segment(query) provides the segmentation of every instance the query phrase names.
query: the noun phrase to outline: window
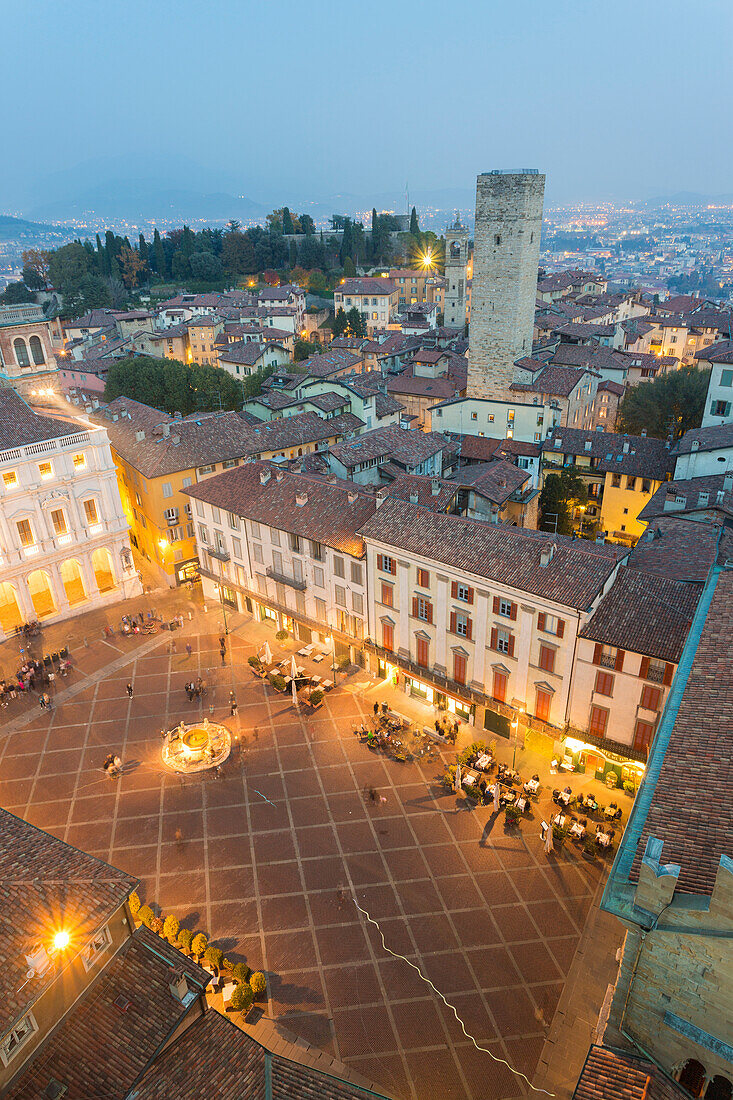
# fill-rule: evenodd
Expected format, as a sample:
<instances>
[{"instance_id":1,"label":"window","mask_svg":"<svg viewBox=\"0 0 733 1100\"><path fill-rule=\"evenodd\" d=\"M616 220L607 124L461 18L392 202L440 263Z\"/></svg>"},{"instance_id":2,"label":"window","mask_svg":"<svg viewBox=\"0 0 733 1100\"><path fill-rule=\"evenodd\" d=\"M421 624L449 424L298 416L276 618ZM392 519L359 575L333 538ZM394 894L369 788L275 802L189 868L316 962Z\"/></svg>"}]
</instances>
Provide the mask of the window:
<instances>
[{"instance_id":1,"label":"window","mask_svg":"<svg viewBox=\"0 0 733 1100\"><path fill-rule=\"evenodd\" d=\"M99 521L97 506L95 500L90 498L83 502L84 511L87 524L91 526L97 524Z\"/></svg>"},{"instance_id":2,"label":"window","mask_svg":"<svg viewBox=\"0 0 733 1100\"><path fill-rule=\"evenodd\" d=\"M41 479L46 480L53 476L53 469L51 461L45 461L38 464L38 468Z\"/></svg>"},{"instance_id":3,"label":"window","mask_svg":"<svg viewBox=\"0 0 733 1100\"><path fill-rule=\"evenodd\" d=\"M228 515L228 519L229 527L233 530L239 530L239 517L229 511Z\"/></svg>"},{"instance_id":4,"label":"window","mask_svg":"<svg viewBox=\"0 0 733 1100\"><path fill-rule=\"evenodd\" d=\"M429 667L429 639L417 635L416 640L416 663L420 666L425 668Z\"/></svg>"},{"instance_id":5,"label":"window","mask_svg":"<svg viewBox=\"0 0 733 1100\"><path fill-rule=\"evenodd\" d=\"M626 482L626 488L630 490L635 490L636 482L636 477L628 475Z\"/></svg>"},{"instance_id":6,"label":"window","mask_svg":"<svg viewBox=\"0 0 733 1100\"><path fill-rule=\"evenodd\" d=\"M221 523L221 515L220 510L216 507L212 505L212 516L214 523Z\"/></svg>"},{"instance_id":7,"label":"window","mask_svg":"<svg viewBox=\"0 0 733 1100\"><path fill-rule=\"evenodd\" d=\"M18 532L20 543L22 548L29 548L35 544L35 540L30 520L26 519L16 521L16 527Z\"/></svg>"},{"instance_id":8,"label":"window","mask_svg":"<svg viewBox=\"0 0 733 1100\"><path fill-rule=\"evenodd\" d=\"M184 477L182 481L182 487L185 488L190 487L192 483L191 477ZM186 506L190 508L190 505Z\"/></svg>"},{"instance_id":9,"label":"window","mask_svg":"<svg viewBox=\"0 0 733 1100\"><path fill-rule=\"evenodd\" d=\"M270 539L272 544L279 546L281 545L280 538L280 534L279 530L275 528L270 528Z\"/></svg>"},{"instance_id":10,"label":"window","mask_svg":"<svg viewBox=\"0 0 733 1100\"><path fill-rule=\"evenodd\" d=\"M455 584L455 589L452 593L453 598L457 599L463 602L469 603L473 603L473 589L467 585L460 583Z\"/></svg>"},{"instance_id":11,"label":"window","mask_svg":"<svg viewBox=\"0 0 733 1100\"><path fill-rule=\"evenodd\" d=\"M282 553L279 551L273 551L272 556L273 570L277 573L282 576L283 572Z\"/></svg>"},{"instance_id":12,"label":"window","mask_svg":"<svg viewBox=\"0 0 733 1100\"><path fill-rule=\"evenodd\" d=\"M259 564L263 564L264 560L262 546L256 543L253 546L253 557L255 561Z\"/></svg>"},{"instance_id":13,"label":"window","mask_svg":"<svg viewBox=\"0 0 733 1100\"><path fill-rule=\"evenodd\" d=\"M432 606L430 600L423 596L415 596L413 599L413 616L425 622L432 623Z\"/></svg>"},{"instance_id":14,"label":"window","mask_svg":"<svg viewBox=\"0 0 733 1100\"><path fill-rule=\"evenodd\" d=\"M7 471L3 473L3 483L6 490L12 489L18 485L18 479L16 471Z\"/></svg>"},{"instance_id":15,"label":"window","mask_svg":"<svg viewBox=\"0 0 733 1100\"><path fill-rule=\"evenodd\" d=\"M712 401L711 414L715 416L725 417L729 416L731 408L731 402L721 401Z\"/></svg>"},{"instance_id":16,"label":"window","mask_svg":"<svg viewBox=\"0 0 733 1100\"><path fill-rule=\"evenodd\" d=\"M238 459L231 459L229 460L225 460L222 464L222 469L225 470L233 468L238 465Z\"/></svg>"},{"instance_id":17,"label":"window","mask_svg":"<svg viewBox=\"0 0 733 1100\"><path fill-rule=\"evenodd\" d=\"M112 943L112 938L108 928L106 925L87 945L82 954L82 959L85 970L88 971L94 966L100 957Z\"/></svg>"},{"instance_id":18,"label":"window","mask_svg":"<svg viewBox=\"0 0 733 1100\"><path fill-rule=\"evenodd\" d=\"M453 678L456 683L462 684L466 684L466 673L467 663L465 654L454 652L453 657Z\"/></svg>"},{"instance_id":19,"label":"window","mask_svg":"<svg viewBox=\"0 0 733 1100\"><path fill-rule=\"evenodd\" d=\"M196 512L197 516L203 518L205 517L205 508L203 502L197 499L195 503ZM142 503L141 502L138 495L138 504Z\"/></svg>"},{"instance_id":20,"label":"window","mask_svg":"<svg viewBox=\"0 0 733 1100\"><path fill-rule=\"evenodd\" d=\"M647 750L652 740L654 733L654 724L638 719L636 723L634 734L634 740L633 745L636 750Z\"/></svg>"},{"instance_id":21,"label":"window","mask_svg":"<svg viewBox=\"0 0 733 1100\"><path fill-rule=\"evenodd\" d=\"M301 553L301 543L300 539L298 535L290 532L289 539L290 547L293 552L297 553Z\"/></svg>"},{"instance_id":22,"label":"window","mask_svg":"<svg viewBox=\"0 0 733 1100\"><path fill-rule=\"evenodd\" d=\"M418 567L417 572L417 586L424 588L429 588L430 582L430 575L428 571L422 568Z\"/></svg>"},{"instance_id":23,"label":"window","mask_svg":"<svg viewBox=\"0 0 733 1100\"><path fill-rule=\"evenodd\" d=\"M338 606L343 607L347 607L347 593L344 587L337 585L335 587L335 601Z\"/></svg>"},{"instance_id":24,"label":"window","mask_svg":"<svg viewBox=\"0 0 733 1100\"><path fill-rule=\"evenodd\" d=\"M495 238L495 246L500 246L501 244L501 236L498 234L496 234L494 240Z\"/></svg>"},{"instance_id":25,"label":"window","mask_svg":"<svg viewBox=\"0 0 733 1100\"><path fill-rule=\"evenodd\" d=\"M391 607L393 606L393 585L383 582L381 584L381 602L385 605Z\"/></svg>"},{"instance_id":26,"label":"window","mask_svg":"<svg viewBox=\"0 0 733 1100\"><path fill-rule=\"evenodd\" d=\"M216 464L211 464L200 467L198 470L199 475L204 476L208 474L213 472L216 468Z\"/></svg>"},{"instance_id":27,"label":"window","mask_svg":"<svg viewBox=\"0 0 733 1100\"><path fill-rule=\"evenodd\" d=\"M499 608L495 608L495 613L508 618L516 619L516 612L515 605L510 601L501 598L497 600Z\"/></svg>"},{"instance_id":28,"label":"window","mask_svg":"<svg viewBox=\"0 0 733 1100\"><path fill-rule=\"evenodd\" d=\"M24 340L20 338L16 338L14 341L14 350L17 364L21 367L26 367L30 366L30 361L27 347Z\"/></svg>"},{"instance_id":29,"label":"window","mask_svg":"<svg viewBox=\"0 0 733 1100\"><path fill-rule=\"evenodd\" d=\"M62 508L51 510L51 518L55 536L64 536L68 531L65 514Z\"/></svg>"},{"instance_id":30,"label":"window","mask_svg":"<svg viewBox=\"0 0 733 1100\"><path fill-rule=\"evenodd\" d=\"M352 593L352 608L355 613L359 615L363 615L363 597L361 593Z\"/></svg>"},{"instance_id":31,"label":"window","mask_svg":"<svg viewBox=\"0 0 733 1100\"><path fill-rule=\"evenodd\" d=\"M334 555L333 563L335 576L341 578L345 578L344 563L344 558Z\"/></svg>"},{"instance_id":32,"label":"window","mask_svg":"<svg viewBox=\"0 0 733 1100\"><path fill-rule=\"evenodd\" d=\"M494 627L491 632L491 639L490 648L496 651L510 656L514 656L514 636L508 629Z\"/></svg>"},{"instance_id":33,"label":"window","mask_svg":"<svg viewBox=\"0 0 733 1100\"><path fill-rule=\"evenodd\" d=\"M315 586L320 588L324 588L324 572L323 568L317 566L313 568L313 582Z\"/></svg>"},{"instance_id":34,"label":"window","mask_svg":"<svg viewBox=\"0 0 733 1100\"><path fill-rule=\"evenodd\" d=\"M323 560L323 549L320 543L318 542L311 541L311 557L315 560L319 561Z\"/></svg>"},{"instance_id":35,"label":"window","mask_svg":"<svg viewBox=\"0 0 733 1100\"><path fill-rule=\"evenodd\" d=\"M536 689L535 715L538 719L546 722L549 721L552 701L552 693L539 688Z\"/></svg>"},{"instance_id":36,"label":"window","mask_svg":"<svg viewBox=\"0 0 733 1100\"><path fill-rule=\"evenodd\" d=\"M659 712L661 700L661 688L653 686L649 684L645 684L642 689L640 705L644 709L655 711Z\"/></svg>"},{"instance_id":37,"label":"window","mask_svg":"<svg viewBox=\"0 0 733 1100\"><path fill-rule=\"evenodd\" d=\"M351 580L352 584L363 585L363 574L362 565L359 563L352 562L350 568Z\"/></svg>"},{"instance_id":38,"label":"window","mask_svg":"<svg viewBox=\"0 0 733 1100\"><path fill-rule=\"evenodd\" d=\"M377 568L382 571L390 573L395 576L396 572L396 561L390 556L379 554L377 558Z\"/></svg>"},{"instance_id":39,"label":"window","mask_svg":"<svg viewBox=\"0 0 733 1100\"><path fill-rule=\"evenodd\" d=\"M541 612L538 615L538 620L537 624L538 630L554 635L561 639L564 635L565 622L556 616Z\"/></svg>"},{"instance_id":40,"label":"window","mask_svg":"<svg viewBox=\"0 0 733 1100\"><path fill-rule=\"evenodd\" d=\"M3 1039L0 1048L0 1057L6 1067L26 1042L39 1030L32 1013L27 1013Z\"/></svg>"},{"instance_id":41,"label":"window","mask_svg":"<svg viewBox=\"0 0 733 1100\"><path fill-rule=\"evenodd\" d=\"M251 524L251 530L253 537L257 538L261 538L261 534L260 527L259 523L252 521Z\"/></svg>"},{"instance_id":42,"label":"window","mask_svg":"<svg viewBox=\"0 0 733 1100\"><path fill-rule=\"evenodd\" d=\"M233 538L232 541L233 551L233 555L238 558L242 559L242 551L241 542L238 538Z\"/></svg>"},{"instance_id":43,"label":"window","mask_svg":"<svg viewBox=\"0 0 733 1100\"><path fill-rule=\"evenodd\" d=\"M162 494L164 498L169 498L173 496L173 491L171 483L166 482L162 484Z\"/></svg>"},{"instance_id":44,"label":"window","mask_svg":"<svg viewBox=\"0 0 733 1100\"><path fill-rule=\"evenodd\" d=\"M472 412L471 415L471 420L477 420L477 412Z\"/></svg>"},{"instance_id":45,"label":"window","mask_svg":"<svg viewBox=\"0 0 733 1100\"><path fill-rule=\"evenodd\" d=\"M320 598L315 598L316 618L319 622L326 622L327 615L326 608L326 602Z\"/></svg>"},{"instance_id":46,"label":"window","mask_svg":"<svg viewBox=\"0 0 733 1100\"><path fill-rule=\"evenodd\" d=\"M453 633L466 638L471 638L471 633L470 620L467 614L460 612L454 612L451 616L454 621L454 626Z\"/></svg>"},{"instance_id":47,"label":"window","mask_svg":"<svg viewBox=\"0 0 733 1100\"><path fill-rule=\"evenodd\" d=\"M384 649L390 652L393 652L394 646L394 629L393 624L386 622L382 622L382 644Z\"/></svg>"},{"instance_id":48,"label":"window","mask_svg":"<svg viewBox=\"0 0 733 1100\"><path fill-rule=\"evenodd\" d=\"M605 708L596 706L592 706L590 711L589 724L589 732L593 735L599 738L605 737L607 727L609 711Z\"/></svg>"},{"instance_id":49,"label":"window","mask_svg":"<svg viewBox=\"0 0 733 1100\"><path fill-rule=\"evenodd\" d=\"M596 675L595 690L596 693L609 697L613 697L613 692L615 677L609 672L605 672L599 670Z\"/></svg>"},{"instance_id":50,"label":"window","mask_svg":"<svg viewBox=\"0 0 733 1100\"><path fill-rule=\"evenodd\" d=\"M733 384L733 370L722 370L719 384L721 387L730 388Z\"/></svg>"},{"instance_id":51,"label":"window","mask_svg":"<svg viewBox=\"0 0 733 1100\"><path fill-rule=\"evenodd\" d=\"M83 451L82 453L74 454L72 459L74 470L82 470L86 469L87 465L86 455Z\"/></svg>"},{"instance_id":52,"label":"window","mask_svg":"<svg viewBox=\"0 0 733 1100\"><path fill-rule=\"evenodd\" d=\"M556 650L552 647L541 644L539 654L539 667L545 671L552 673L555 667L555 656Z\"/></svg>"},{"instance_id":53,"label":"window","mask_svg":"<svg viewBox=\"0 0 733 1100\"><path fill-rule=\"evenodd\" d=\"M612 474L612 487L617 488L621 488L621 475L617 474Z\"/></svg>"},{"instance_id":54,"label":"window","mask_svg":"<svg viewBox=\"0 0 733 1100\"><path fill-rule=\"evenodd\" d=\"M493 674L492 697L500 702L505 702L506 698L508 677L506 673L494 668Z\"/></svg>"}]
</instances>

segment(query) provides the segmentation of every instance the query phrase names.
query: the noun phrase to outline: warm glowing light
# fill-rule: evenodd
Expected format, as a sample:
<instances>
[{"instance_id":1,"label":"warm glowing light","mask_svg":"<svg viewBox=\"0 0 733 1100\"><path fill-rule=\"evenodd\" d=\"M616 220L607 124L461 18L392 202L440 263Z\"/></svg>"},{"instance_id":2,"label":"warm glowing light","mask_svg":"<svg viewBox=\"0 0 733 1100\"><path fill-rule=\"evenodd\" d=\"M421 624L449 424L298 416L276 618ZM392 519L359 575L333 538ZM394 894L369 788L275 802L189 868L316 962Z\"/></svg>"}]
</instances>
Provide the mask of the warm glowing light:
<instances>
[{"instance_id":1,"label":"warm glowing light","mask_svg":"<svg viewBox=\"0 0 733 1100\"><path fill-rule=\"evenodd\" d=\"M432 266L433 260L433 254L430 250L421 255L421 262L424 267L428 267Z\"/></svg>"},{"instance_id":2,"label":"warm glowing light","mask_svg":"<svg viewBox=\"0 0 733 1100\"><path fill-rule=\"evenodd\" d=\"M161 538L158 543L161 550L164 551L169 548L169 543L165 538Z\"/></svg>"},{"instance_id":3,"label":"warm glowing light","mask_svg":"<svg viewBox=\"0 0 733 1100\"><path fill-rule=\"evenodd\" d=\"M68 932L64 931L59 931L54 935L53 942L54 949L61 951L67 948L70 942L70 937Z\"/></svg>"}]
</instances>

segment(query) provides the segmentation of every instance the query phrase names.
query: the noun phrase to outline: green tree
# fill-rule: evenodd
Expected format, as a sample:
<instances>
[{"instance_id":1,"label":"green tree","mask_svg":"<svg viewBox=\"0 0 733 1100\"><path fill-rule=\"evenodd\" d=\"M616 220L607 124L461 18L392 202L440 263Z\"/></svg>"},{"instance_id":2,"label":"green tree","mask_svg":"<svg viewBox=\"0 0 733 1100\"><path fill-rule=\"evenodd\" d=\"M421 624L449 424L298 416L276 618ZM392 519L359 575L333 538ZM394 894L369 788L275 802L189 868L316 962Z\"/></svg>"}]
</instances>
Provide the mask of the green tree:
<instances>
[{"instance_id":1,"label":"green tree","mask_svg":"<svg viewBox=\"0 0 733 1100\"><path fill-rule=\"evenodd\" d=\"M190 951L193 939L193 932L189 929L184 928L179 931L177 938L177 942L180 948L185 951Z\"/></svg>"},{"instance_id":2,"label":"green tree","mask_svg":"<svg viewBox=\"0 0 733 1100\"><path fill-rule=\"evenodd\" d=\"M81 298L80 306L83 312L98 308L109 308L112 304L112 298L107 280L95 274L88 274L82 278L79 287Z\"/></svg>"},{"instance_id":3,"label":"green tree","mask_svg":"<svg viewBox=\"0 0 733 1100\"><path fill-rule=\"evenodd\" d=\"M204 955L208 945L208 937L203 933L198 933L194 938L192 942L192 950L194 954L200 957Z\"/></svg>"},{"instance_id":4,"label":"green tree","mask_svg":"<svg viewBox=\"0 0 733 1100\"><path fill-rule=\"evenodd\" d=\"M223 270L221 260L211 252L204 251L202 252L194 252L190 258L190 268L193 277L200 280L212 282L221 279L223 275Z\"/></svg>"},{"instance_id":5,"label":"green tree","mask_svg":"<svg viewBox=\"0 0 733 1100\"><path fill-rule=\"evenodd\" d=\"M361 313L356 307L352 307L346 314L347 322L347 334L351 336L360 337L366 336L366 325Z\"/></svg>"},{"instance_id":6,"label":"green tree","mask_svg":"<svg viewBox=\"0 0 733 1100\"><path fill-rule=\"evenodd\" d=\"M243 233L238 230L233 230L224 234L221 253L221 262L226 273L231 275L252 274L258 270L253 239L249 233Z\"/></svg>"},{"instance_id":7,"label":"green tree","mask_svg":"<svg viewBox=\"0 0 733 1100\"><path fill-rule=\"evenodd\" d=\"M541 530L554 531L565 536L573 533L572 514L574 508L587 503L588 496L586 484L571 470L564 468L560 474L553 473L546 475L539 501L541 516Z\"/></svg>"},{"instance_id":8,"label":"green tree","mask_svg":"<svg viewBox=\"0 0 733 1100\"><path fill-rule=\"evenodd\" d=\"M34 268L24 266L22 270L22 281L27 288L32 291L42 290L45 286L45 281Z\"/></svg>"},{"instance_id":9,"label":"green tree","mask_svg":"<svg viewBox=\"0 0 733 1100\"><path fill-rule=\"evenodd\" d=\"M239 984L234 989L228 1005L234 1011L247 1013L252 1006L254 999L254 993L249 985Z\"/></svg>"},{"instance_id":10,"label":"green tree","mask_svg":"<svg viewBox=\"0 0 733 1100\"><path fill-rule=\"evenodd\" d=\"M294 239L289 241L288 252L289 267L293 268L297 265L298 259L298 250L296 241Z\"/></svg>"},{"instance_id":11,"label":"green tree","mask_svg":"<svg viewBox=\"0 0 733 1100\"><path fill-rule=\"evenodd\" d=\"M342 267L347 257L352 259L353 241L352 223L350 218L346 218L344 222L344 227L339 256Z\"/></svg>"},{"instance_id":12,"label":"green tree","mask_svg":"<svg viewBox=\"0 0 733 1100\"><path fill-rule=\"evenodd\" d=\"M332 331L335 338L344 334L348 326L348 322L347 315L341 306L336 313L332 326Z\"/></svg>"},{"instance_id":13,"label":"green tree","mask_svg":"<svg viewBox=\"0 0 733 1100\"><path fill-rule=\"evenodd\" d=\"M418 219L415 206L413 206L411 210L409 232L419 240L420 234Z\"/></svg>"},{"instance_id":14,"label":"green tree","mask_svg":"<svg viewBox=\"0 0 733 1100\"><path fill-rule=\"evenodd\" d=\"M23 281L20 281L8 284L5 290L0 296L0 302L4 305L10 305L33 302L35 301L34 295L28 288Z\"/></svg>"},{"instance_id":15,"label":"green tree","mask_svg":"<svg viewBox=\"0 0 733 1100\"><path fill-rule=\"evenodd\" d=\"M311 293L317 295L321 295L327 290L328 284L324 274L320 269L310 270L308 278L308 288Z\"/></svg>"},{"instance_id":16,"label":"green tree","mask_svg":"<svg viewBox=\"0 0 733 1100\"><path fill-rule=\"evenodd\" d=\"M176 917L172 915L167 915L163 923L163 933L170 943L175 943L177 939L180 928L180 923Z\"/></svg>"},{"instance_id":17,"label":"green tree","mask_svg":"<svg viewBox=\"0 0 733 1100\"><path fill-rule=\"evenodd\" d=\"M180 249L173 253L171 268L171 275L174 280L184 280L190 276L191 272L191 268L189 260L183 251Z\"/></svg>"},{"instance_id":18,"label":"green tree","mask_svg":"<svg viewBox=\"0 0 733 1100\"><path fill-rule=\"evenodd\" d=\"M312 217L306 214L300 214L300 223L302 232L307 236L312 236L315 232L315 224Z\"/></svg>"},{"instance_id":19,"label":"green tree","mask_svg":"<svg viewBox=\"0 0 733 1100\"><path fill-rule=\"evenodd\" d=\"M312 354L313 348L312 344L308 340L296 339L294 347L294 355L293 357L295 362L301 362L307 359Z\"/></svg>"},{"instance_id":20,"label":"green tree","mask_svg":"<svg viewBox=\"0 0 733 1100\"><path fill-rule=\"evenodd\" d=\"M289 208L285 206L282 212L282 233L285 235L291 235L295 232L292 217Z\"/></svg>"},{"instance_id":21,"label":"green tree","mask_svg":"<svg viewBox=\"0 0 733 1100\"><path fill-rule=\"evenodd\" d=\"M344 276L348 278L356 276L356 268L354 262L350 256L346 256L343 263Z\"/></svg>"},{"instance_id":22,"label":"green tree","mask_svg":"<svg viewBox=\"0 0 733 1100\"><path fill-rule=\"evenodd\" d=\"M167 268L165 250L157 227L154 232L153 249L156 270L161 279L165 279L168 273Z\"/></svg>"},{"instance_id":23,"label":"green tree","mask_svg":"<svg viewBox=\"0 0 733 1100\"><path fill-rule=\"evenodd\" d=\"M619 408L618 427L620 431L637 435L645 428L648 435L661 439L677 440L687 431L700 426L704 410L710 371L694 367L683 367L678 370L659 375L652 380L627 388Z\"/></svg>"}]
</instances>

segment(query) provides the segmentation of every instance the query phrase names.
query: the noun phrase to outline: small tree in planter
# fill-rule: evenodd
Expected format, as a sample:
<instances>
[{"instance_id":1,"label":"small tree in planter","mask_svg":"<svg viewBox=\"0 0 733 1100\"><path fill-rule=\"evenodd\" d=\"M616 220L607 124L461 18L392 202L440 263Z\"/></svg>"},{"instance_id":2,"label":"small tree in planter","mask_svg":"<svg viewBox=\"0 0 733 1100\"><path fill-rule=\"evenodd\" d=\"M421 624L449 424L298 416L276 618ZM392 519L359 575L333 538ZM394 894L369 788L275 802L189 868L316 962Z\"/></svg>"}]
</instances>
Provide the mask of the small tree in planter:
<instances>
[{"instance_id":1,"label":"small tree in planter","mask_svg":"<svg viewBox=\"0 0 733 1100\"><path fill-rule=\"evenodd\" d=\"M287 685L283 676L279 674L273 674L270 678L270 683L275 690L281 693L285 691Z\"/></svg>"},{"instance_id":2,"label":"small tree in planter","mask_svg":"<svg viewBox=\"0 0 733 1100\"><path fill-rule=\"evenodd\" d=\"M139 896L136 892L132 892L129 897L128 902L131 912L134 918L137 918L141 905Z\"/></svg>"},{"instance_id":3,"label":"small tree in planter","mask_svg":"<svg viewBox=\"0 0 733 1100\"><path fill-rule=\"evenodd\" d=\"M245 962L238 962L232 969L232 974L234 978L238 983L243 984L247 983L252 972Z\"/></svg>"},{"instance_id":4,"label":"small tree in planter","mask_svg":"<svg viewBox=\"0 0 733 1100\"><path fill-rule=\"evenodd\" d=\"M138 910L137 919L140 923L150 928L150 923L153 919L154 915L152 910L149 906L145 905Z\"/></svg>"},{"instance_id":5,"label":"small tree in planter","mask_svg":"<svg viewBox=\"0 0 733 1100\"><path fill-rule=\"evenodd\" d=\"M553 842L558 848L562 847L568 834L568 829L556 823L553 826Z\"/></svg>"},{"instance_id":6,"label":"small tree in planter","mask_svg":"<svg viewBox=\"0 0 733 1100\"><path fill-rule=\"evenodd\" d=\"M191 951L193 936L193 932L189 929L184 928L179 931L177 938L177 942L180 949L188 953Z\"/></svg>"},{"instance_id":7,"label":"small tree in planter","mask_svg":"<svg viewBox=\"0 0 733 1100\"><path fill-rule=\"evenodd\" d=\"M455 784L456 765L449 765L445 772L440 779L441 785L452 790Z\"/></svg>"},{"instance_id":8,"label":"small tree in planter","mask_svg":"<svg viewBox=\"0 0 733 1100\"><path fill-rule=\"evenodd\" d=\"M204 957L207 963L218 972L221 968L223 960L223 951L218 947L210 944L206 949Z\"/></svg>"},{"instance_id":9,"label":"small tree in planter","mask_svg":"<svg viewBox=\"0 0 733 1100\"><path fill-rule=\"evenodd\" d=\"M589 834L586 834L583 841L583 857L592 862L596 858L597 852L597 848L595 838Z\"/></svg>"},{"instance_id":10,"label":"small tree in planter","mask_svg":"<svg viewBox=\"0 0 733 1100\"><path fill-rule=\"evenodd\" d=\"M309 699L310 704L314 709L321 705L324 697L323 689L317 688L311 691Z\"/></svg>"},{"instance_id":11,"label":"small tree in planter","mask_svg":"<svg viewBox=\"0 0 733 1100\"><path fill-rule=\"evenodd\" d=\"M205 954L208 944L208 939L206 935L202 933L198 933L193 939L191 948L194 955L200 958Z\"/></svg>"},{"instance_id":12,"label":"small tree in planter","mask_svg":"<svg viewBox=\"0 0 733 1100\"><path fill-rule=\"evenodd\" d=\"M257 655L253 655L248 658L248 662L255 675L262 677L264 674L264 667L260 659Z\"/></svg>"},{"instance_id":13,"label":"small tree in planter","mask_svg":"<svg viewBox=\"0 0 733 1100\"><path fill-rule=\"evenodd\" d=\"M163 922L163 933L166 938L171 944L175 944L180 928L180 923L176 917L172 915L168 915Z\"/></svg>"},{"instance_id":14,"label":"small tree in planter","mask_svg":"<svg viewBox=\"0 0 733 1100\"><path fill-rule=\"evenodd\" d=\"M508 825L515 826L519 820L520 814L516 806L508 803L505 807L505 820Z\"/></svg>"},{"instance_id":15,"label":"small tree in planter","mask_svg":"<svg viewBox=\"0 0 733 1100\"><path fill-rule=\"evenodd\" d=\"M249 983L251 989L254 997L259 997L266 993L267 987L266 979L264 973L260 972L254 972L250 978Z\"/></svg>"},{"instance_id":16,"label":"small tree in planter","mask_svg":"<svg viewBox=\"0 0 733 1100\"><path fill-rule=\"evenodd\" d=\"M284 629L281 629L276 632L275 636L276 640L282 642L288 639L289 635L288 631Z\"/></svg>"},{"instance_id":17,"label":"small tree in planter","mask_svg":"<svg viewBox=\"0 0 733 1100\"><path fill-rule=\"evenodd\" d=\"M161 935L163 931L164 927L164 921L159 917L153 916L149 923L148 927L156 934Z\"/></svg>"},{"instance_id":18,"label":"small tree in planter","mask_svg":"<svg viewBox=\"0 0 733 1100\"><path fill-rule=\"evenodd\" d=\"M250 986L246 984L239 984L234 989L230 1000L227 1006L227 1010L242 1012L246 1014L252 1006L254 999L254 995Z\"/></svg>"},{"instance_id":19,"label":"small tree in planter","mask_svg":"<svg viewBox=\"0 0 733 1100\"><path fill-rule=\"evenodd\" d=\"M633 795L635 790L635 786L633 782L629 780L625 780L623 784L623 788L624 792L630 795Z\"/></svg>"}]
</instances>

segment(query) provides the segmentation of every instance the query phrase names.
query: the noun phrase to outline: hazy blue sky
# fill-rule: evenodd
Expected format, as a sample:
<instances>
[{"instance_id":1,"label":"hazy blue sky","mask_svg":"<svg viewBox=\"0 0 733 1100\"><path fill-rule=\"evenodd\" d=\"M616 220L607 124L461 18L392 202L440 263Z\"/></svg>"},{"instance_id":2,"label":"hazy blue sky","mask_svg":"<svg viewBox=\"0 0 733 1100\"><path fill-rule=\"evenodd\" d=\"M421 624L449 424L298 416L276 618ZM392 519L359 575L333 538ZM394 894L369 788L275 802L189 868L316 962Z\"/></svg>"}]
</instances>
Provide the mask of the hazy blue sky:
<instances>
[{"instance_id":1,"label":"hazy blue sky","mask_svg":"<svg viewBox=\"0 0 733 1100\"><path fill-rule=\"evenodd\" d=\"M732 192L731 86L728 62L733 36L733 6L729 0L510 0L309 0L62 0L3 0L0 42L2 82L0 210L21 210L117 173L166 179L171 185L235 191L263 202L284 192L317 198L339 192L362 194L399 188L473 187L476 173L495 167L537 167L548 173L547 199L641 197L682 190Z\"/></svg>"}]
</instances>

